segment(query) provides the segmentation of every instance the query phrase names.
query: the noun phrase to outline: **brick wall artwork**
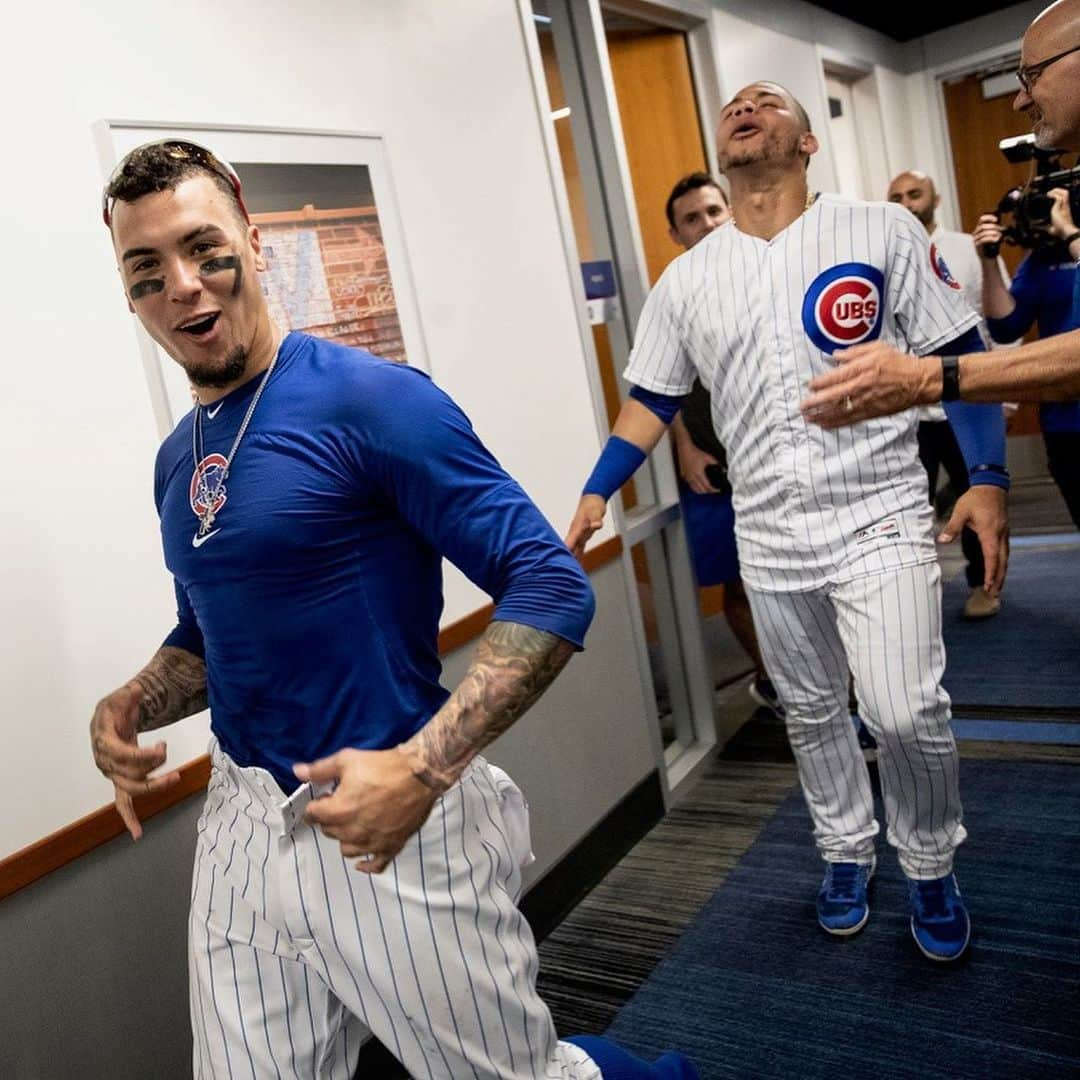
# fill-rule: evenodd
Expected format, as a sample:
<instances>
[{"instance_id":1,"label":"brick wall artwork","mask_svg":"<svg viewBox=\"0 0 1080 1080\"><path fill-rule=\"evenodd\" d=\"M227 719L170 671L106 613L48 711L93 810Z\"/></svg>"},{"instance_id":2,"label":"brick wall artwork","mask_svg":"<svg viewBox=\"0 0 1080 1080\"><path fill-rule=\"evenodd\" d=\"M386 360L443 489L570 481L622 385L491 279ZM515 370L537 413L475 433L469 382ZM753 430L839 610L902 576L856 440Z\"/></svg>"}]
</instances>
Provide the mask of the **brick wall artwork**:
<instances>
[{"instance_id":1,"label":"brick wall artwork","mask_svg":"<svg viewBox=\"0 0 1080 1080\"><path fill-rule=\"evenodd\" d=\"M404 363L407 359L377 213L374 206L317 210L309 205L300 210L251 215L258 228L269 268L260 276L273 318L282 328L301 330L344 344L360 347L385 358Z\"/></svg>"}]
</instances>

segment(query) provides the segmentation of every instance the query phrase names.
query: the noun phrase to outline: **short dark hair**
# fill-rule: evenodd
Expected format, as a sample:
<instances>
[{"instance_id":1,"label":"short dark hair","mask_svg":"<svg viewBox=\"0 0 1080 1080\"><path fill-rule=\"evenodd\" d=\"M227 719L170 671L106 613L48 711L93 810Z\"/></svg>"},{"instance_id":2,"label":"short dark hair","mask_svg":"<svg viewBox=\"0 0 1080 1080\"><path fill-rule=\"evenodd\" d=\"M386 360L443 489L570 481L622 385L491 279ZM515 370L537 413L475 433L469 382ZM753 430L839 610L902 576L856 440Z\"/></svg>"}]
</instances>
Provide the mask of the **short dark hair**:
<instances>
[{"instance_id":1,"label":"short dark hair","mask_svg":"<svg viewBox=\"0 0 1080 1080\"><path fill-rule=\"evenodd\" d=\"M716 188L720 193L726 206L728 202L727 195L717 180L708 173L700 171L696 171L683 177L676 183L668 197L665 207L666 216L671 228L675 230L676 226L674 218L674 205L677 200L691 191L708 186Z\"/></svg>"},{"instance_id":2,"label":"short dark hair","mask_svg":"<svg viewBox=\"0 0 1080 1080\"><path fill-rule=\"evenodd\" d=\"M806 133L812 133L812 125L808 114L801 102L792 95L791 99L796 109L796 113L799 117L802 123Z\"/></svg>"},{"instance_id":3,"label":"short dark hair","mask_svg":"<svg viewBox=\"0 0 1080 1080\"><path fill-rule=\"evenodd\" d=\"M242 224L247 225L246 210L238 199L236 190L223 174L196 156L179 155L168 144L152 143L135 149L127 157L108 185L105 192L110 204L116 201L131 203L148 194L175 190L180 184L193 177L209 176L222 192L226 193Z\"/></svg>"}]
</instances>

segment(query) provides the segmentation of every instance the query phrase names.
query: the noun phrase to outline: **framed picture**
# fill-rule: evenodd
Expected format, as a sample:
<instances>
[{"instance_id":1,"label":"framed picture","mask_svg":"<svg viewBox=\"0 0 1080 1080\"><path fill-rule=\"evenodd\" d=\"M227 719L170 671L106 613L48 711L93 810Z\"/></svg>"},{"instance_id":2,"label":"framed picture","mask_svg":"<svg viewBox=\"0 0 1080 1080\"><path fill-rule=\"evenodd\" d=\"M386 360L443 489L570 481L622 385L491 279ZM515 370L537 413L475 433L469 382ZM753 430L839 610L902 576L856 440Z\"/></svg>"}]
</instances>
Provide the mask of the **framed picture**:
<instances>
[{"instance_id":1,"label":"framed picture","mask_svg":"<svg viewBox=\"0 0 1080 1080\"><path fill-rule=\"evenodd\" d=\"M363 134L103 120L96 129L104 181L127 152L145 142L177 136L204 145L236 167L252 221L258 227L268 269L259 277L275 321L283 330L299 330L360 347L384 357L429 369L401 227L381 137ZM192 406L192 391L180 366L162 351L136 322L136 331L160 433L164 437Z\"/></svg>"}]
</instances>

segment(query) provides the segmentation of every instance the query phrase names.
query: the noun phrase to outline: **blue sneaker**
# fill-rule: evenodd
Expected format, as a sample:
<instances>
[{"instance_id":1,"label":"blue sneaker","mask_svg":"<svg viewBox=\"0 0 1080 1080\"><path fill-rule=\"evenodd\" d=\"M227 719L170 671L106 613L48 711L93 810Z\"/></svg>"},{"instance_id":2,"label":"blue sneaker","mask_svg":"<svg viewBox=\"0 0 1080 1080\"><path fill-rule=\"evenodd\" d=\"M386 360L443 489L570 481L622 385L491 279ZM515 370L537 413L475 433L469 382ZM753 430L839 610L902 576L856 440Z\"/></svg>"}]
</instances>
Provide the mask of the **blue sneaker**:
<instances>
[{"instance_id":1,"label":"blue sneaker","mask_svg":"<svg viewBox=\"0 0 1080 1080\"><path fill-rule=\"evenodd\" d=\"M858 742L864 758L868 762L876 761L878 748L876 740L866 727L860 716L853 712L850 717L856 729Z\"/></svg>"},{"instance_id":2,"label":"blue sneaker","mask_svg":"<svg viewBox=\"0 0 1080 1080\"><path fill-rule=\"evenodd\" d=\"M819 925L828 933L840 936L853 935L863 928L869 918L869 908L867 895L868 885L874 873L875 863L863 864L852 862L829 862L817 899L816 906Z\"/></svg>"},{"instance_id":3,"label":"blue sneaker","mask_svg":"<svg viewBox=\"0 0 1080 1080\"><path fill-rule=\"evenodd\" d=\"M912 935L920 951L932 961L950 961L958 959L966 950L970 937L970 919L953 873L944 877L928 880L908 880L911 911L910 923Z\"/></svg>"},{"instance_id":4,"label":"blue sneaker","mask_svg":"<svg viewBox=\"0 0 1080 1080\"><path fill-rule=\"evenodd\" d=\"M662 1080L700 1080L700 1074L689 1058L679 1052L667 1052L657 1059L652 1067L656 1076Z\"/></svg>"}]
</instances>

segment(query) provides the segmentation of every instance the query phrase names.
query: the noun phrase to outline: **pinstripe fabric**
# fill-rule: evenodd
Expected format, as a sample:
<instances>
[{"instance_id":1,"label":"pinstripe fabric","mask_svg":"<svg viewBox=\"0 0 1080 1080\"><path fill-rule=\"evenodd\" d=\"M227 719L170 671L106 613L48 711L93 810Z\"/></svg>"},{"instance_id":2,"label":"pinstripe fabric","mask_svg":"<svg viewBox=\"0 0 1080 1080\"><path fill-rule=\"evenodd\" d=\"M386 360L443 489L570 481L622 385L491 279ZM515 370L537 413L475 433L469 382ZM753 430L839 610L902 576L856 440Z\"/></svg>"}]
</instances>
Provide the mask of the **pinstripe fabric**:
<instances>
[{"instance_id":1,"label":"pinstripe fabric","mask_svg":"<svg viewBox=\"0 0 1080 1080\"><path fill-rule=\"evenodd\" d=\"M954 848L964 839L958 790L956 750L949 728L949 699L939 685L944 665L940 620L940 576L935 557L925 474L918 459L915 411L829 432L804 421L798 407L811 377L832 368L835 349L877 337L917 354L927 354L979 322L956 283L932 259L928 237L915 217L898 205L863 203L823 194L807 212L767 243L726 223L669 265L646 302L626 373L628 381L658 393L685 394L697 374L711 393L714 425L728 452L739 556L765 664L787 711L788 730L821 853L827 860L870 862L877 830L867 772L847 710L847 671L854 672L865 721L878 740L889 838L910 877L936 878L950 871Z\"/></svg>"},{"instance_id":2,"label":"pinstripe fabric","mask_svg":"<svg viewBox=\"0 0 1080 1080\"><path fill-rule=\"evenodd\" d=\"M504 801L513 785L480 759L435 806L426 824L382 875L361 875L341 856L339 846L303 821L308 789L289 802L265 770L238 767L213 744L213 774L199 828L188 935L195 1078L350 1079L362 1040L372 1031L417 1078L599 1079L599 1071L584 1050L558 1041L549 1012L535 991L537 956L531 931L515 905L528 839L504 817Z\"/></svg>"},{"instance_id":3,"label":"pinstripe fabric","mask_svg":"<svg viewBox=\"0 0 1080 1080\"><path fill-rule=\"evenodd\" d=\"M897 848L904 874L917 879L941 877L951 871L954 849L965 839L959 794L957 751L949 725L950 701L940 682L945 660L941 634L940 569L935 562L868 576L806 592L785 594L747 589L765 665L787 710L787 726L820 852L826 860L871 862L877 830L867 769L847 709L847 670L854 674L862 718L878 742L888 841Z\"/></svg>"},{"instance_id":4,"label":"pinstripe fabric","mask_svg":"<svg viewBox=\"0 0 1080 1080\"><path fill-rule=\"evenodd\" d=\"M732 223L723 225L669 265L646 302L625 376L632 383L664 394L685 394L697 374L710 392L716 431L727 449L743 578L758 591L805 590L934 559L925 476L917 461L914 412L830 431L806 423L797 408L811 377L833 367L832 356L815 345L803 324L803 300L820 274L845 263L859 263L880 273L883 282L881 338L917 353L927 353L979 322L961 294L934 274L925 230L911 214L897 205L857 203L834 195L824 195L803 215L770 242L741 233ZM886 520L895 524L886 534L858 537Z\"/></svg>"}]
</instances>

